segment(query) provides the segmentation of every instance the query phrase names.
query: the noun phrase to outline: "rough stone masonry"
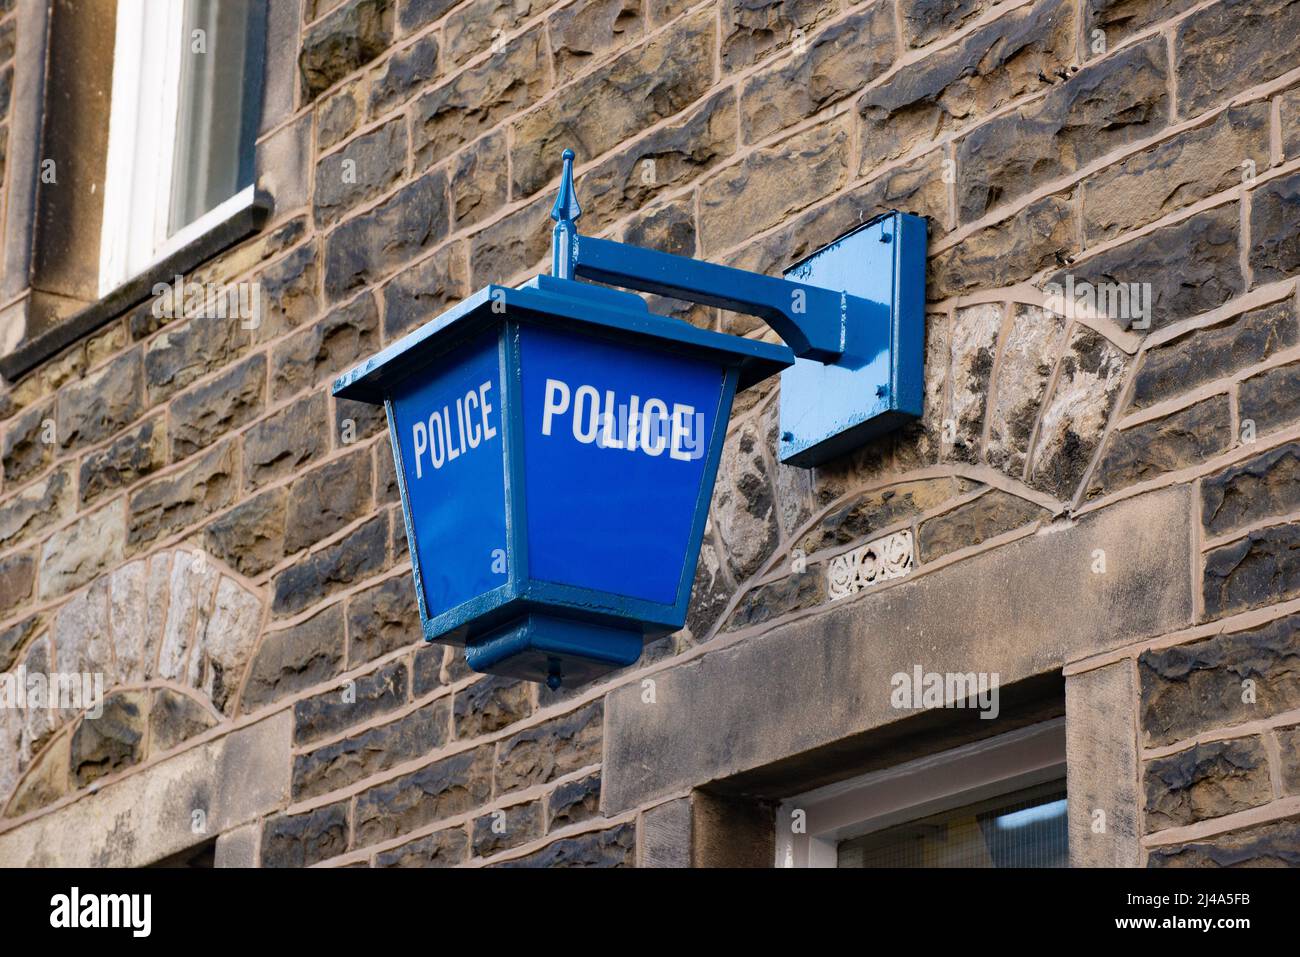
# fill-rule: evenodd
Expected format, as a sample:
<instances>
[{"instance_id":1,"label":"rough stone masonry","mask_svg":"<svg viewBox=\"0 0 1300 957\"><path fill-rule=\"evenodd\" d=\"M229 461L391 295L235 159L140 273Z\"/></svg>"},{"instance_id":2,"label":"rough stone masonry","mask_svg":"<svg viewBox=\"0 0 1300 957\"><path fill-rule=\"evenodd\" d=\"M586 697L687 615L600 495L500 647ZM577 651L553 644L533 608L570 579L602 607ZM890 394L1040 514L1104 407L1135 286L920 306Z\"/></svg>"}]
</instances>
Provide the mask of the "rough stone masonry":
<instances>
[{"instance_id":1,"label":"rough stone masonry","mask_svg":"<svg viewBox=\"0 0 1300 957\"><path fill-rule=\"evenodd\" d=\"M256 176L274 205L266 224L192 270L194 282L258 284L262 320L157 317L148 300L133 301L0 387L0 671L103 673L103 715L0 707L0 864L145 864L213 840L220 866L613 866L772 862L772 800L858 773L892 741L897 761L939 748L948 731L903 735L913 716L889 708L889 674L914 667L1000 673L1010 689L1052 679L1067 726L1072 863L1148 866L1300 863L1300 0L275 0L269 20ZM649 647L641 663L592 685L560 690L470 673L456 652L422 642L383 412L330 397L331 378L489 282L517 283L545 268L561 149L576 150L584 231L773 274L878 212L897 207L930 220L924 418L813 472L776 462L776 381L741 397L733 414L685 629ZM6 0L0 20L0 156L8 263L35 140L16 102L45 63L23 60L47 25L35 2ZM1043 287L1072 281L1149 283L1152 322L1044 309ZM826 586L832 560L900 530L916 545L907 573L832 600ZM758 320L658 299L652 307L726 333L771 336ZM22 281L0 300L0 352L24 344L16 313L45 293Z\"/></svg>"}]
</instances>

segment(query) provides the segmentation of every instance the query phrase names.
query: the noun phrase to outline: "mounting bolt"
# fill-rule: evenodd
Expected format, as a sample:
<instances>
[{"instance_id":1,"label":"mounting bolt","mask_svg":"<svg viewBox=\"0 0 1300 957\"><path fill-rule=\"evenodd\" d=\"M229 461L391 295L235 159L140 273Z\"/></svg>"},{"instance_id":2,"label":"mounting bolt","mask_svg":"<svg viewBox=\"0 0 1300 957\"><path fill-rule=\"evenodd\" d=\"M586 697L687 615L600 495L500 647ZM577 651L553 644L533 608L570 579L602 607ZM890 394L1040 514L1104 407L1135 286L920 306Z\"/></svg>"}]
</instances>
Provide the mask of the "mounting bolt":
<instances>
[{"instance_id":1,"label":"mounting bolt","mask_svg":"<svg viewBox=\"0 0 1300 957\"><path fill-rule=\"evenodd\" d=\"M878 397L885 397L888 393L888 386L884 384L879 384L876 389L876 393Z\"/></svg>"},{"instance_id":2,"label":"mounting bolt","mask_svg":"<svg viewBox=\"0 0 1300 957\"><path fill-rule=\"evenodd\" d=\"M879 241L886 244L890 242L892 238L891 234L887 232L882 232Z\"/></svg>"},{"instance_id":3,"label":"mounting bolt","mask_svg":"<svg viewBox=\"0 0 1300 957\"><path fill-rule=\"evenodd\" d=\"M792 432L788 431L784 431L781 436L781 440L788 443L794 441L794 436Z\"/></svg>"}]
</instances>

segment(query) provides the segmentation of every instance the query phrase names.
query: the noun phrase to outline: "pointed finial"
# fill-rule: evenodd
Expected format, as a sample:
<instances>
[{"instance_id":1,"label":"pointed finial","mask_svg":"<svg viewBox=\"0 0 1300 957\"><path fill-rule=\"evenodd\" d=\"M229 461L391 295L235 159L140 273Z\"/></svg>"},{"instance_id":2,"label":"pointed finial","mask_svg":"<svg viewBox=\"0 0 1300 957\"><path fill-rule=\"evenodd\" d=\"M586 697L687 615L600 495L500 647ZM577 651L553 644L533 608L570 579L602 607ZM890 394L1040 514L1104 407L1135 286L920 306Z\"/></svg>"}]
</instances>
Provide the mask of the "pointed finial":
<instances>
[{"instance_id":1,"label":"pointed finial","mask_svg":"<svg viewBox=\"0 0 1300 957\"><path fill-rule=\"evenodd\" d=\"M551 218L559 222L569 222L576 221L581 215L581 209L577 201L573 178L573 162L575 155L574 150L566 148L562 154L563 165L561 181L556 201L551 212Z\"/></svg>"},{"instance_id":2,"label":"pointed finial","mask_svg":"<svg viewBox=\"0 0 1300 957\"><path fill-rule=\"evenodd\" d=\"M572 149L565 149L562 154L563 166L560 188L551 215L556 222L553 232L553 242L552 275L558 278L571 279L574 259L576 254L578 233L575 221L581 216L581 210L576 198L576 193L573 181L573 162L575 155Z\"/></svg>"}]
</instances>

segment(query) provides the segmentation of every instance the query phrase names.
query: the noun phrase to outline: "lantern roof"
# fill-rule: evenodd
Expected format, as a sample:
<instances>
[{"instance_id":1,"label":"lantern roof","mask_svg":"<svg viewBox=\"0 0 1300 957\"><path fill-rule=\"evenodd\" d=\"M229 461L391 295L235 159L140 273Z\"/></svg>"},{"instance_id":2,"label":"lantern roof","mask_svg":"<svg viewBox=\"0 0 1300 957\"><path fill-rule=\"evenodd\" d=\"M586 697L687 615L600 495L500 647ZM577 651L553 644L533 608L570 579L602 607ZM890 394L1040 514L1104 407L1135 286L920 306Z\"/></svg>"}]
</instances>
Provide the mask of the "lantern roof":
<instances>
[{"instance_id":1,"label":"lantern roof","mask_svg":"<svg viewBox=\"0 0 1300 957\"><path fill-rule=\"evenodd\" d=\"M682 355L709 358L740 369L738 388L745 389L793 364L795 356L787 346L698 328L684 320L652 313L642 296L585 282L539 275L518 288L490 284L336 379L333 390L338 397L381 405L397 384L467 338L504 318L543 323L613 340L637 340Z\"/></svg>"}]
</instances>

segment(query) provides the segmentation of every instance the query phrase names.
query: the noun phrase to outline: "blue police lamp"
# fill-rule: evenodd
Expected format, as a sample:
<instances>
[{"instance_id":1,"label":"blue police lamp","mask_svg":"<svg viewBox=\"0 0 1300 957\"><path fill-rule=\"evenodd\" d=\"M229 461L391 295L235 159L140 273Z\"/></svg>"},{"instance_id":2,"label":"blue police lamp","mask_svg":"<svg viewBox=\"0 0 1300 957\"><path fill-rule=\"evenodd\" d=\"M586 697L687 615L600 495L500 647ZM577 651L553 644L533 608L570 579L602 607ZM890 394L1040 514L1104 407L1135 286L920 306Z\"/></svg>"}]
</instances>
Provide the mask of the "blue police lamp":
<instances>
[{"instance_id":1,"label":"blue police lamp","mask_svg":"<svg viewBox=\"0 0 1300 957\"><path fill-rule=\"evenodd\" d=\"M783 280L593 237L579 237L571 151L566 149L554 218L552 271L515 288L490 284L334 381L335 396L385 406L425 640L462 646L473 670L538 681L579 683L637 661L644 643L683 627L734 393L782 372L782 458L797 465L813 465L920 413L925 221L894 212L880 217L799 264ZM785 346L706 330L651 312L640 295L579 281L578 277L726 308L766 319Z\"/></svg>"}]
</instances>

